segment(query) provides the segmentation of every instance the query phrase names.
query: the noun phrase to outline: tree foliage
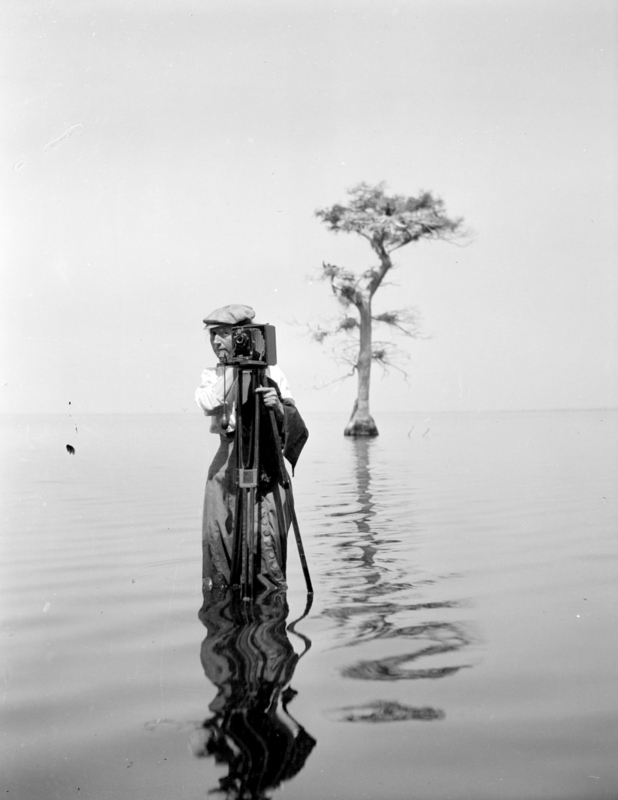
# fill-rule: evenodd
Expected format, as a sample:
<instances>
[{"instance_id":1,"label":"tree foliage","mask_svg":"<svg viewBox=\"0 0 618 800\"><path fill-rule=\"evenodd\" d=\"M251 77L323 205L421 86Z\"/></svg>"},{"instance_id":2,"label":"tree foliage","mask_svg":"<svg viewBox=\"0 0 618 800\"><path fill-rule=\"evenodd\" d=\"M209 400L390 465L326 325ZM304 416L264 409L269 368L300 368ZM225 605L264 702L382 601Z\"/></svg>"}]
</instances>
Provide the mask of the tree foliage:
<instances>
[{"instance_id":1,"label":"tree foliage","mask_svg":"<svg viewBox=\"0 0 618 800\"><path fill-rule=\"evenodd\" d=\"M417 198L400 195L386 195L384 181L373 187L363 182L348 191L351 199L347 206L336 204L329 208L319 209L315 213L332 232L356 233L366 239L380 258L410 243L423 239L447 239L461 233L462 219L450 219L446 214L443 201L428 192L422 191Z\"/></svg>"}]
</instances>

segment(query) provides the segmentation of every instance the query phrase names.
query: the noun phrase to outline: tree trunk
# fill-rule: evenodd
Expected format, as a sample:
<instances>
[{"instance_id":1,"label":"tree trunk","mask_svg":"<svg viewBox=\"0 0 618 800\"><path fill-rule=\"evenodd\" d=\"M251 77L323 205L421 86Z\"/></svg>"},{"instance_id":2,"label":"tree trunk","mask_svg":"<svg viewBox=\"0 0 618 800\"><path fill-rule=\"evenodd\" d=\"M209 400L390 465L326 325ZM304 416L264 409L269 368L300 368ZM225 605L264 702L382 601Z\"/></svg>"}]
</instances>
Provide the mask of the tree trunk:
<instances>
[{"instance_id":1,"label":"tree trunk","mask_svg":"<svg viewBox=\"0 0 618 800\"><path fill-rule=\"evenodd\" d=\"M344 431L345 436L378 436L378 429L369 411L370 378L372 359L372 331L371 298L367 297L357 305L360 317L360 340L359 355L357 363L358 381L358 393L351 417Z\"/></svg>"}]
</instances>

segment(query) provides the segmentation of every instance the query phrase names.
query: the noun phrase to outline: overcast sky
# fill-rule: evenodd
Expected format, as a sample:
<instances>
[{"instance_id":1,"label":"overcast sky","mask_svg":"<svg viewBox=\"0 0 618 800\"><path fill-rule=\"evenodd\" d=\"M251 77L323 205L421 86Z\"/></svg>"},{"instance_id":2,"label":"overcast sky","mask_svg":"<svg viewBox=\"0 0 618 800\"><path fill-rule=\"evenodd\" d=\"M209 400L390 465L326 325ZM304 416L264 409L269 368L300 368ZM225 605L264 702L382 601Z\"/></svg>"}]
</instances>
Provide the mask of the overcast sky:
<instances>
[{"instance_id":1,"label":"overcast sky","mask_svg":"<svg viewBox=\"0 0 618 800\"><path fill-rule=\"evenodd\" d=\"M479 410L616 406L617 391L618 213L617 4L611 0L285 0L4 0L0 6L1 125L2 403L5 412L103 412L196 412L193 395L203 368L214 363L200 320L210 311L231 301L253 304L259 320L277 325L279 360L302 410L351 410L355 381L329 383L342 372L306 334L306 325L338 311L327 285L317 280L322 260L362 270L376 261L366 242L328 233L313 213L339 200L355 183L386 181L391 190L410 195L427 188L443 198L449 215L462 216L475 234L466 248L440 242L414 244L397 251L392 284L376 295L375 311L414 305L423 315L426 340L405 341L407 381L397 371L373 373L372 410Z\"/></svg>"}]
</instances>

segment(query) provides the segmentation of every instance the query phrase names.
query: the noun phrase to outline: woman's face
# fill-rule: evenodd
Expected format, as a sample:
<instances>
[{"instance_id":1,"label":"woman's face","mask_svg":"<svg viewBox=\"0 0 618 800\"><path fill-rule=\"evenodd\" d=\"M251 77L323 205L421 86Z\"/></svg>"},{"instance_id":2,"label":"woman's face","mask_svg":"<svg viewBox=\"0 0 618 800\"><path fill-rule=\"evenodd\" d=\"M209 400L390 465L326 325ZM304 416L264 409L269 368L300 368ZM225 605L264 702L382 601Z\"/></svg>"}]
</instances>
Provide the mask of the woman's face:
<instances>
[{"instance_id":1,"label":"woman's face","mask_svg":"<svg viewBox=\"0 0 618 800\"><path fill-rule=\"evenodd\" d=\"M232 354L233 347L231 326L222 325L210 329L210 340L213 351L220 361L227 361Z\"/></svg>"}]
</instances>

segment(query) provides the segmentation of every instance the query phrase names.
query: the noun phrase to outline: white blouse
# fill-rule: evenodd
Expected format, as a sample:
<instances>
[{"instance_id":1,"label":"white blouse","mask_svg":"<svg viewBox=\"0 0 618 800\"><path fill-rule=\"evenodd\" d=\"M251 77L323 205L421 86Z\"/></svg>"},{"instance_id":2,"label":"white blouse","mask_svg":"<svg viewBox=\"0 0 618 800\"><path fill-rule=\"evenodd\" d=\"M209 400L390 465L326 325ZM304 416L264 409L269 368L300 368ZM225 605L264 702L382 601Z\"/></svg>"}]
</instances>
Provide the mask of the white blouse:
<instances>
[{"instance_id":1,"label":"white blouse","mask_svg":"<svg viewBox=\"0 0 618 800\"><path fill-rule=\"evenodd\" d=\"M233 432L236 426L235 404L236 396L236 382L233 377L233 367L218 366L213 368L208 368L203 371L201 383L195 394L195 399L198 405L206 415L211 417L210 433L223 435ZM266 376L277 382L282 398L294 401L287 379L279 367L275 365L266 368ZM226 430L222 428L220 422L224 409L224 403L228 404L229 424Z\"/></svg>"}]
</instances>

